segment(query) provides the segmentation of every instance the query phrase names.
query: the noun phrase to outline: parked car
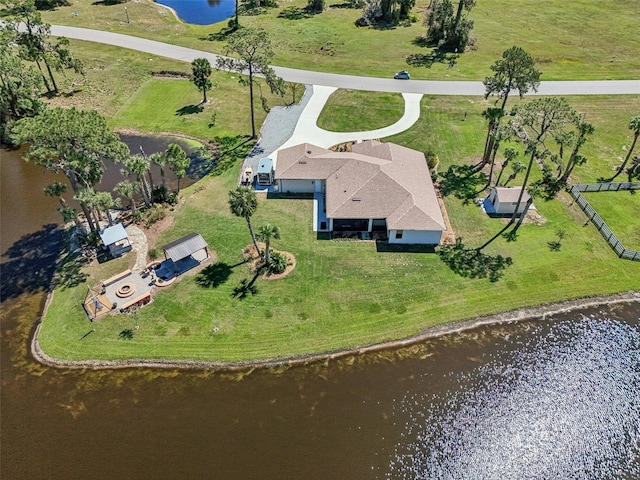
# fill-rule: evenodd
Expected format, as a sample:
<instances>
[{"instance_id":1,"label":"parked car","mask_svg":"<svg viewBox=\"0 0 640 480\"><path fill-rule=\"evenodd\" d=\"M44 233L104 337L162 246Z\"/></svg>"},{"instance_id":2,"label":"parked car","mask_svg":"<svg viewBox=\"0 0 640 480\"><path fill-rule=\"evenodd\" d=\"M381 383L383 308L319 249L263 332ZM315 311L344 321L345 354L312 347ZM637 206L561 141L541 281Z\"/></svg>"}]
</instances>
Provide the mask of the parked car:
<instances>
[{"instance_id":1,"label":"parked car","mask_svg":"<svg viewBox=\"0 0 640 480\"><path fill-rule=\"evenodd\" d=\"M403 79L407 80L410 79L410 75L409 72L405 71L399 71L401 72L397 72L394 76L394 79Z\"/></svg>"}]
</instances>

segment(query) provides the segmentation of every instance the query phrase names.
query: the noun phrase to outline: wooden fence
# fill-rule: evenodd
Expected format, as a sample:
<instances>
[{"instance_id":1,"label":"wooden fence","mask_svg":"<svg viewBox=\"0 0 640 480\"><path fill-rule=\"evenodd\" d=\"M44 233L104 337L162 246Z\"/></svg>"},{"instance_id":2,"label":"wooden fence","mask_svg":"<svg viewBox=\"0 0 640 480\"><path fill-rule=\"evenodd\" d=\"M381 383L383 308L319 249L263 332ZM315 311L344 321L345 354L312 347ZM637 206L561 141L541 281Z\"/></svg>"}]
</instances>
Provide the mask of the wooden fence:
<instances>
[{"instance_id":1,"label":"wooden fence","mask_svg":"<svg viewBox=\"0 0 640 480\"><path fill-rule=\"evenodd\" d=\"M583 211L613 249L619 258L640 261L640 253L639 251L626 248L600 216L584 197L580 192L622 191L620 190L640 190L640 183L620 182L622 183L606 183L584 184L577 184L572 186L569 191L572 196Z\"/></svg>"}]
</instances>

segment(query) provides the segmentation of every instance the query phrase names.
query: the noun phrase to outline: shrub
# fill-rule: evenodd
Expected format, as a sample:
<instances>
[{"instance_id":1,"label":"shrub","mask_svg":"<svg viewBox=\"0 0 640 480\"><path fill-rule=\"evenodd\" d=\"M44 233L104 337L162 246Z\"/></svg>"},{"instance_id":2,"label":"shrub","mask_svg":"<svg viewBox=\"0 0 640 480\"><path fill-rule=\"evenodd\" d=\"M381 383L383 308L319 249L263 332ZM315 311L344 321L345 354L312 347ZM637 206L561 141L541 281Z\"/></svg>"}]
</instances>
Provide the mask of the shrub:
<instances>
[{"instance_id":1,"label":"shrub","mask_svg":"<svg viewBox=\"0 0 640 480\"><path fill-rule=\"evenodd\" d=\"M276 252L272 252L270 256L269 260L267 264L267 269L269 273L275 274L279 274L284 272L288 264L287 258L283 254Z\"/></svg>"},{"instance_id":2,"label":"shrub","mask_svg":"<svg viewBox=\"0 0 640 480\"><path fill-rule=\"evenodd\" d=\"M148 251L148 255L151 260L155 260L159 257L160 253L158 248L153 248Z\"/></svg>"},{"instance_id":3,"label":"shrub","mask_svg":"<svg viewBox=\"0 0 640 480\"><path fill-rule=\"evenodd\" d=\"M167 198L167 203L168 203L173 206L176 205L177 205L179 198L178 192L172 192Z\"/></svg>"},{"instance_id":4,"label":"shrub","mask_svg":"<svg viewBox=\"0 0 640 480\"><path fill-rule=\"evenodd\" d=\"M428 166L430 170L433 170L439 162L439 158L433 150L430 149L425 152L425 156Z\"/></svg>"},{"instance_id":5,"label":"shrub","mask_svg":"<svg viewBox=\"0 0 640 480\"><path fill-rule=\"evenodd\" d=\"M161 205L153 205L152 207L146 210L143 215L145 228L149 228L152 225L166 216L165 208Z\"/></svg>"},{"instance_id":6,"label":"shrub","mask_svg":"<svg viewBox=\"0 0 640 480\"><path fill-rule=\"evenodd\" d=\"M152 197L154 203L160 203L164 202L167 196L167 189L164 185L160 185L153 188Z\"/></svg>"}]
</instances>

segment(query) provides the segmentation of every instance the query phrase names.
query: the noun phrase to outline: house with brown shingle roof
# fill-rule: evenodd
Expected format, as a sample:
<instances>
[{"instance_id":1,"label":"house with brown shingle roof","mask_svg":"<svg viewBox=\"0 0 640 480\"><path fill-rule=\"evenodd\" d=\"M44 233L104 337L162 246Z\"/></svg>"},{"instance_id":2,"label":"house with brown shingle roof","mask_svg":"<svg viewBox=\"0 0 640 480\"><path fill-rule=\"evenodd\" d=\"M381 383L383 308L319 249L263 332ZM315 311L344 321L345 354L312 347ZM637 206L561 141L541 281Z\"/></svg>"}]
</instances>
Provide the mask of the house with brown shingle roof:
<instances>
[{"instance_id":1,"label":"house with brown shingle roof","mask_svg":"<svg viewBox=\"0 0 640 480\"><path fill-rule=\"evenodd\" d=\"M279 191L283 193L313 193L317 203L317 217L326 219L316 225L318 231L339 232L385 232L389 243L420 244L439 244L442 233L446 228L425 158L423 153L398 145L371 140L352 145L351 152L336 152L307 143L294 146L278 152L275 175Z\"/></svg>"}]
</instances>

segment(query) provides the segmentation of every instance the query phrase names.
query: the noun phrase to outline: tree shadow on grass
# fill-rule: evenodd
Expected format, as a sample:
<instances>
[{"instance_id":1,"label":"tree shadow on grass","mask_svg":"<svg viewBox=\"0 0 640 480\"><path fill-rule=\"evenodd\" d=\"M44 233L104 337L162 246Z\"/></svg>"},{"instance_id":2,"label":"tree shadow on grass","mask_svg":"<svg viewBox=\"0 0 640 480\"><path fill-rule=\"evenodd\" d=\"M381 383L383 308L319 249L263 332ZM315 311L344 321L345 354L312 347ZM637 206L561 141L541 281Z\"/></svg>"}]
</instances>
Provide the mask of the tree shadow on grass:
<instances>
[{"instance_id":1,"label":"tree shadow on grass","mask_svg":"<svg viewBox=\"0 0 640 480\"><path fill-rule=\"evenodd\" d=\"M416 67L420 67L431 68L435 63L447 64L449 68L453 68L457 63L459 56L459 54L455 52L449 52L443 49L435 47L430 53L418 53L409 55L406 60L407 64ZM424 36L419 36L412 41L413 45L422 48L431 48L435 46Z\"/></svg>"},{"instance_id":2,"label":"tree shadow on grass","mask_svg":"<svg viewBox=\"0 0 640 480\"><path fill-rule=\"evenodd\" d=\"M227 281L231 274L233 266L223 262L217 262L204 268L196 277L196 283L203 288L216 288Z\"/></svg>"},{"instance_id":3,"label":"tree shadow on grass","mask_svg":"<svg viewBox=\"0 0 640 480\"><path fill-rule=\"evenodd\" d=\"M343 2L341 3L337 3L329 5L329 8L334 9L351 9L355 10L359 9L352 4L347 2Z\"/></svg>"},{"instance_id":4,"label":"tree shadow on grass","mask_svg":"<svg viewBox=\"0 0 640 480\"><path fill-rule=\"evenodd\" d=\"M306 7L301 8L294 6L289 7L285 8L278 14L278 18L290 20L299 20L304 19L311 18L319 13Z\"/></svg>"},{"instance_id":5,"label":"tree shadow on grass","mask_svg":"<svg viewBox=\"0 0 640 480\"><path fill-rule=\"evenodd\" d=\"M239 300L243 300L248 297L249 294L254 295L258 294L258 288L254 284L260 273L256 273L250 281L246 278L241 281L239 286L235 287L232 292L231 296Z\"/></svg>"},{"instance_id":6,"label":"tree shadow on grass","mask_svg":"<svg viewBox=\"0 0 640 480\"><path fill-rule=\"evenodd\" d=\"M177 110L175 115L178 116L188 115L201 113L204 109L205 108L201 105L189 105L181 108Z\"/></svg>"},{"instance_id":7,"label":"tree shadow on grass","mask_svg":"<svg viewBox=\"0 0 640 480\"><path fill-rule=\"evenodd\" d=\"M82 272L82 268L86 263L86 259L75 253L67 253L61 258L59 266L56 271L54 276L53 285L55 288L60 287L63 289L72 288L79 285L85 281L88 276L86 273Z\"/></svg>"}]
</instances>

